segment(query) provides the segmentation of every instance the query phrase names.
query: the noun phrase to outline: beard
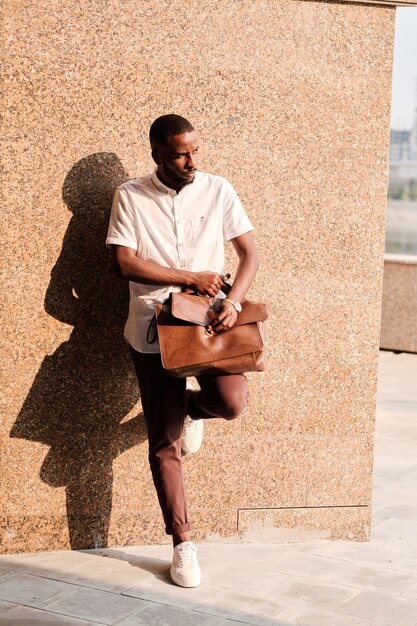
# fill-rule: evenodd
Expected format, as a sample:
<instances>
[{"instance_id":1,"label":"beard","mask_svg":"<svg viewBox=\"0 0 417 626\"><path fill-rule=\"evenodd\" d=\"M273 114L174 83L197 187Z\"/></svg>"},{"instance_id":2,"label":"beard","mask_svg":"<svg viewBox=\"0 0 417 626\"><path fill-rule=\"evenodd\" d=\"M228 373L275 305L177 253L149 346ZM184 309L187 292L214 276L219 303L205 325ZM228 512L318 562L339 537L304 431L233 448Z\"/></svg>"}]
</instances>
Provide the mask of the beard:
<instances>
[{"instance_id":1,"label":"beard","mask_svg":"<svg viewBox=\"0 0 417 626\"><path fill-rule=\"evenodd\" d=\"M167 174L173 183L183 186L193 184L195 177L188 177L186 173L192 173L192 172L196 173L198 171L195 169L191 170L183 174L169 168L165 168L165 174Z\"/></svg>"}]
</instances>

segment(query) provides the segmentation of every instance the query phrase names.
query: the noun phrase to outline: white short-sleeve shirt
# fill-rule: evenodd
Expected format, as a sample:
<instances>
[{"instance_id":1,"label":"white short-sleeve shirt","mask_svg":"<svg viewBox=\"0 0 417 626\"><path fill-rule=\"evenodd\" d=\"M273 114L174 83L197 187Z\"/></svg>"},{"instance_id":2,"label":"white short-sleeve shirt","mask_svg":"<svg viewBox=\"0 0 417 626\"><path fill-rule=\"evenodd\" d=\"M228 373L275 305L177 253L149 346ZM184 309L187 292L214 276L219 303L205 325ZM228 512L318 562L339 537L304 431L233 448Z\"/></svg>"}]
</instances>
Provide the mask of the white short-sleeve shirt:
<instances>
[{"instance_id":1,"label":"white short-sleeve shirt","mask_svg":"<svg viewBox=\"0 0 417 626\"><path fill-rule=\"evenodd\" d=\"M106 245L119 245L134 248L138 257L166 267L195 271L205 271L224 272L224 242L254 229L246 214L234 188L225 178L197 171L194 181L182 188L179 193L163 184L154 173L131 180L118 187L115 193L107 236ZM125 337L135 350L146 353L160 352L158 342L148 343L146 337L148 326L154 314L154 304L166 301L171 291L181 291L177 285L147 285L131 281L129 285L130 291L129 313L124 332Z\"/></svg>"}]
</instances>

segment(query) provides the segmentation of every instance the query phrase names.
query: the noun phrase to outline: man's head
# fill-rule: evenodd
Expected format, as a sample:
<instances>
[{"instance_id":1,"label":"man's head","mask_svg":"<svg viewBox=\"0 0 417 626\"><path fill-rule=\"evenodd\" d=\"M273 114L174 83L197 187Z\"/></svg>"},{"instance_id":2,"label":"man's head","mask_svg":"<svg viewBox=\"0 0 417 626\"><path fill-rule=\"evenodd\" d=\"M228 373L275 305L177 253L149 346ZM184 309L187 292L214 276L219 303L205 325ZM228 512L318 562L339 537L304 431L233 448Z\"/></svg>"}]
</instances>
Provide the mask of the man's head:
<instances>
[{"instance_id":1,"label":"man's head","mask_svg":"<svg viewBox=\"0 0 417 626\"><path fill-rule=\"evenodd\" d=\"M159 117L152 123L149 134L153 159L157 165L158 176L164 184L178 191L184 186L193 182L197 168L198 139L193 127L189 121L178 115L170 114Z\"/></svg>"}]
</instances>

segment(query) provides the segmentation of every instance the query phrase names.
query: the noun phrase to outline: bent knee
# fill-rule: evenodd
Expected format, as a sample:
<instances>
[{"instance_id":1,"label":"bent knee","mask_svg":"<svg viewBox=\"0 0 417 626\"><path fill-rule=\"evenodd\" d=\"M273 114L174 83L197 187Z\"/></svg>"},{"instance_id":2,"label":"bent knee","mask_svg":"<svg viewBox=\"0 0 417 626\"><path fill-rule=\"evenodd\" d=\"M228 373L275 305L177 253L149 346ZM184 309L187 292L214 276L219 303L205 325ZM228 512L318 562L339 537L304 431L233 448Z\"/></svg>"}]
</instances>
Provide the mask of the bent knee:
<instances>
[{"instance_id":1,"label":"bent knee","mask_svg":"<svg viewBox=\"0 0 417 626\"><path fill-rule=\"evenodd\" d=\"M248 403L249 395L246 389L240 393L236 393L228 397L226 403L225 401L224 409L222 413L222 417L227 420L231 420L235 419L240 416L246 407Z\"/></svg>"}]
</instances>

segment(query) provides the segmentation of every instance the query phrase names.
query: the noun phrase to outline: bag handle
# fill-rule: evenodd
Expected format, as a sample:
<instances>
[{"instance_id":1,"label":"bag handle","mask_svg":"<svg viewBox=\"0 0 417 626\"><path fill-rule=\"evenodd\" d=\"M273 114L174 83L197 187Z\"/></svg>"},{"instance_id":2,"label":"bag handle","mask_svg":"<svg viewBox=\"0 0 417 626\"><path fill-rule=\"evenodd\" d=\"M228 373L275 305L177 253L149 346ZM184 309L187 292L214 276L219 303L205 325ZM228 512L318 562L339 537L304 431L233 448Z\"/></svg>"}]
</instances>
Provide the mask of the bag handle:
<instances>
[{"instance_id":1,"label":"bag handle","mask_svg":"<svg viewBox=\"0 0 417 626\"><path fill-rule=\"evenodd\" d=\"M223 282L223 284L220 289L223 293L227 296L232 288L232 284L228 283L227 281L231 278L231 274L230 273L226 273L226 274L220 276Z\"/></svg>"},{"instance_id":2,"label":"bag handle","mask_svg":"<svg viewBox=\"0 0 417 626\"><path fill-rule=\"evenodd\" d=\"M230 280L231 274L229 273L225 273L227 274L219 275L223 282L223 284L220 288L220 292L221 291L227 296L231 289L232 289L232 285L226 281ZM183 291L190 294L191 295L193 294L198 296L202 296L202 294L198 291L187 288L183 290Z\"/></svg>"}]
</instances>

